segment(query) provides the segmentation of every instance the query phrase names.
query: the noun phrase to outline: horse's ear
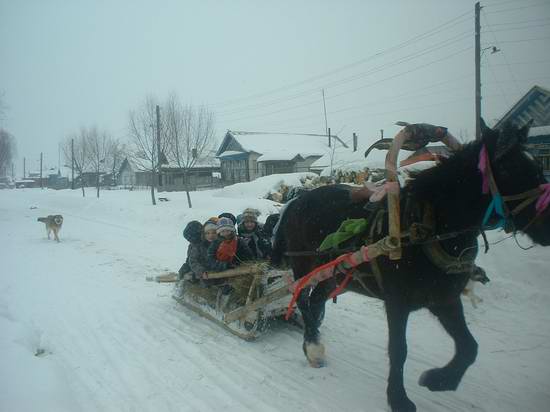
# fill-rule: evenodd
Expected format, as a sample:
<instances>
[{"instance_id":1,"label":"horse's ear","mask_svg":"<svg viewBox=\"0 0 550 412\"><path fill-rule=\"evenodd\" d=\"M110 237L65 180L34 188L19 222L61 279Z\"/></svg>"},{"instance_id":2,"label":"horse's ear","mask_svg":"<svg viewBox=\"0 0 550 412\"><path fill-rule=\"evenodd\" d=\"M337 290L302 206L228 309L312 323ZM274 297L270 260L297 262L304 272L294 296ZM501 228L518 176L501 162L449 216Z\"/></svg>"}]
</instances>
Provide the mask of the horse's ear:
<instances>
[{"instance_id":1,"label":"horse's ear","mask_svg":"<svg viewBox=\"0 0 550 412\"><path fill-rule=\"evenodd\" d=\"M519 145L526 143L528 135L529 129L532 123L531 119L526 125L519 129L509 124L505 126L501 132L496 144L495 157L496 160L500 159L514 148Z\"/></svg>"},{"instance_id":2,"label":"horse's ear","mask_svg":"<svg viewBox=\"0 0 550 412\"><path fill-rule=\"evenodd\" d=\"M483 135L487 133L492 130L486 125L486 124L483 118L481 116L480 121L480 127L482 135Z\"/></svg>"}]
</instances>

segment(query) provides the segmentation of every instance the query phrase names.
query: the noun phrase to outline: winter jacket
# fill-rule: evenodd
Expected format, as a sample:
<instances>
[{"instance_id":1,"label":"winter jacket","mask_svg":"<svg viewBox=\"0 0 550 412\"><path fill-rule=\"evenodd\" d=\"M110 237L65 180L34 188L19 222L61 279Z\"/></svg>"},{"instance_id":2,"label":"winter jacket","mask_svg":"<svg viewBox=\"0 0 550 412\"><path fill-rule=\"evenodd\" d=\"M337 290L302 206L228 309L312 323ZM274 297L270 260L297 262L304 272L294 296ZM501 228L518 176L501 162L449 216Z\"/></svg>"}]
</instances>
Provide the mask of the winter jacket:
<instances>
[{"instance_id":1,"label":"winter jacket","mask_svg":"<svg viewBox=\"0 0 550 412\"><path fill-rule=\"evenodd\" d=\"M240 264L241 262L253 259L253 255L249 248L244 240L238 237L235 237L230 240L219 238L213 241L208 248L207 257L207 264L209 269L216 272L223 271L236 266Z\"/></svg>"},{"instance_id":2,"label":"winter jacket","mask_svg":"<svg viewBox=\"0 0 550 412\"><path fill-rule=\"evenodd\" d=\"M208 271L207 253L209 244L210 243L206 241L202 241L198 243L190 243L188 247L187 253L187 257L186 261L180 269L179 272L181 278L185 273L192 272L194 278L197 279L201 278L202 274Z\"/></svg>"},{"instance_id":3,"label":"winter jacket","mask_svg":"<svg viewBox=\"0 0 550 412\"><path fill-rule=\"evenodd\" d=\"M242 222L238 227L238 232L239 236L243 238L247 244L252 253L253 259L266 259L270 257L271 253L271 243L269 239L264 234L260 225L256 224L255 230L248 231Z\"/></svg>"}]
</instances>

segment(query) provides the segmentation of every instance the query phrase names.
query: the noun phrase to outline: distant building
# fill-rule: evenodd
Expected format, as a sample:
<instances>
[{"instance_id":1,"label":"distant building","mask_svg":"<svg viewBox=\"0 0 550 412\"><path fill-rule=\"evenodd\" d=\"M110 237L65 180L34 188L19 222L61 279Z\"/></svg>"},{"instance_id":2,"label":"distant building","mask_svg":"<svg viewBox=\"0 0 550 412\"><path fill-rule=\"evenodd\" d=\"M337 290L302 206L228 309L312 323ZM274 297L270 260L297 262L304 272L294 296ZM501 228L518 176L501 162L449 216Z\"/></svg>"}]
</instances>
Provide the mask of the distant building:
<instances>
[{"instance_id":1,"label":"distant building","mask_svg":"<svg viewBox=\"0 0 550 412\"><path fill-rule=\"evenodd\" d=\"M235 131L228 130L215 156L220 159L221 174L222 180L225 184L232 183L250 181L262 176L281 173L289 173L310 171L310 165L331 150L328 144L328 135L309 134L275 133ZM330 136L335 145L347 147L337 136Z\"/></svg>"},{"instance_id":2,"label":"distant building","mask_svg":"<svg viewBox=\"0 0 550 412\"><path fill-rule=\"evenodd\" d=\"M197 160L193 166L187 169L179 166L172 162L162 166L161 170L162 184L159 189L166 191L182 191L186 189L193 191L203 188L208 188L215 187L220 185L220 160L213 156L212 153Z\"/></svg>"},{"instance_id":3,"label":"distant building","mask_svg":"<svg viewBox=\"0 0 550 412\"><path fill-rule=\"evenodd\" d=\"M541 162L546 179L550 179L550 91L538 86L534 86L496 123L495 128L501 128L509 122L519 127L523 126L532 119L533 121L529 133L527 146L535 157Z\"/></svg>"},{"instance_id":4,"label":"distant building","mask_svg":"<svg viewBox=\"0 0 550 412\"><path fill-rule=\"evenodd\" d=\"M115 180L117 185L125 187L130 189L136 187L145 187L151 185L152 173L148 171L144 171L140 170L136 164L129 158L125 158L121 165L119 169Z\"/></svg>"},{"instance_id":5,"label":"distant building","mask_svg":"<svg viewBox=\"0 0 550 412\"><path fill-rule=\"evenodd\" d=\"M532 119L533 121L532 127L546 126L550 126L550 91L547 90L539 86L533 86L508 112L504 114L502 118L496 123L495 128L500 128L509 122L519 127L523 126Z\"/></svg>"}]
</instances>

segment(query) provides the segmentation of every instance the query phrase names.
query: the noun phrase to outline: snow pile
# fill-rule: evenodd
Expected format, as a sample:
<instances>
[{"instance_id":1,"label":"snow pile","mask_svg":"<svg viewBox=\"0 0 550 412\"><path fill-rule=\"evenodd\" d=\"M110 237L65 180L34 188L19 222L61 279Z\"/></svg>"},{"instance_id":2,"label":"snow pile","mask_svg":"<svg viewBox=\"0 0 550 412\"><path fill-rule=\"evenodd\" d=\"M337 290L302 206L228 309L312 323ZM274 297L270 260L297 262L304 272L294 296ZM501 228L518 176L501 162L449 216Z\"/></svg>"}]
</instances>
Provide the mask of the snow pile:
<instances>
[{"instance_id":1,"label":"snow pile","mask_svg":"<svg viewBox=\"0 0 550 412\"><path fill-rule=\"evenodd\" d=\"M0 191L0 246L2 261L0 280L0 409L7 411L266 411L387 410L386 397L387 361L387 326L383 302L349 293L339 297L337 306L329 303L321 332L327 348L328 366L312 370L302 354L302 332L284 323L276 324L257 342L246 342L180 306L171 297L171 285L145 282L144 277L177 270L184 260L187 244L180 233L188 220L204 220L225 210L237 214L247 207L259 208L265 216L275 203L257 197L258 188L244 197L218 197L220 191L192 192L193 209L188 209L185 193L162 193L171 200L151 206L148 191L104 191L99 199L80 196L79 191L26 189ZM489 232L490 251L476 262L486 270L492 282L475 290L484 300L476 309L465 299L466 320L479 344L478 360L467 372L457 392L434 393L417 385L417 379L424 370L445 365L453 356L453 343L426 309L411 314L408 329L408 358L405 367L405 387L420 411L437 412L445 410L468 411L536 412L547 410L550 400L548 381L550 370L550 330L547 316L550 305L550 252L541 247L521 251L512 239L497 243L505 234ZM36 217L59 213L65 217L59 243L46 240L44 225L36 221ZM285 182L296 184L300 178L285 177ZM531 242L522 236L517 240L525 247ZM282 176L273 176L267 191Z\"/></svg>"},{"instance_id":2,"label":"snow pile","mask_svg":"<svg viewBox=\"0 0 550 412\"><path fill-rule=\"evenodd\" d=\"M300 173L276 174L262 177L250 182L237 183L219 190L214 194L215 197L228 198L235 198L239 199L246 198L261 199L265 198L271 193L278 192L283 185L289 187L298 186L302 186L304 180L318 177L315 173L307 172Z\"/></svg>"}]
</instances>

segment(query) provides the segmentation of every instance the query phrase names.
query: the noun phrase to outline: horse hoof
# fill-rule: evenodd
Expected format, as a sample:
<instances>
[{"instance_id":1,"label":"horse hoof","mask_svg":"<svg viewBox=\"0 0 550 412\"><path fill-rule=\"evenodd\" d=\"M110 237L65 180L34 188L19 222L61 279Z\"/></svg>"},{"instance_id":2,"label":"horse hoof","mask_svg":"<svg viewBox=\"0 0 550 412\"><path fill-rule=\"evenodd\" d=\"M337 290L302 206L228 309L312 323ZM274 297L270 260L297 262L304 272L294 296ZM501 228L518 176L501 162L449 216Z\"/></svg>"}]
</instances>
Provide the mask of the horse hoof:
<instances>
[{"instance_id":1,"label":"horse hoof","mask_svg":"<svg viewBox=\"0 0 550 412\"><path fill-rule=\"evenodd\" d=\"M396 402L390 402L390 408L392 412L416 412L417 409L415 404L409 399L406 397Z\"/></svg>"},{"instance_id":2,"label":"horse hoof","mask_svg":"<svg viewBox=\"0 0 550 412\"><path fill-rule=\"evenodd\" d=\"M444 368L436 368L423 372L418 382L420 386L426 387L431 391L453 391L457 389L459 381L454 375Z\"/></svg>"},{"instance_id":3,"label":"horse hoof","mask_svg":"<svg viewBox=\"0 0 550 412\"><path fill-rule=\"evenodd\" d=\"M304 352L309 363L311 367L317 368L324 367L326 363L325 356L325 349L323 343L308 343L304 342L303 347Z\"/></svg>"}]
</instances>

